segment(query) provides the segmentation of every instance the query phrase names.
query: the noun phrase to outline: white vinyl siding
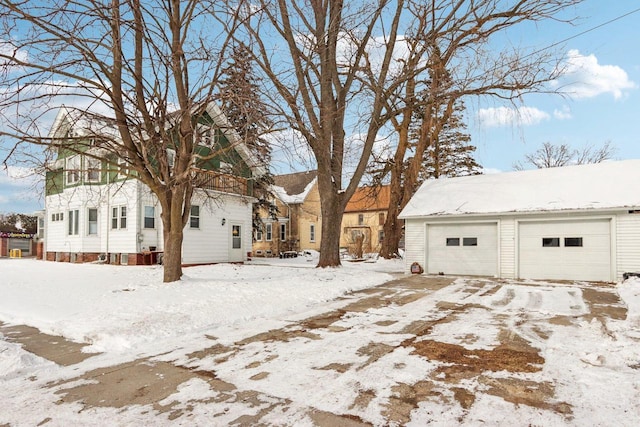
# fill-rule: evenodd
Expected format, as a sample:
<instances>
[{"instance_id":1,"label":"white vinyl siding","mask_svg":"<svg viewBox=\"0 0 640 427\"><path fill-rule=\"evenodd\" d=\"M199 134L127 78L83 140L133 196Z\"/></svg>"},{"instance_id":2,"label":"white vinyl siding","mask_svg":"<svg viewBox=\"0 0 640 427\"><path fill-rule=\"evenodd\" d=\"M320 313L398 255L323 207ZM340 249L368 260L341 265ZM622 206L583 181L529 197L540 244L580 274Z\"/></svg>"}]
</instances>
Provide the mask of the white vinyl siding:
<instances>
[{"instance_id":1,"label":"white vinyl siding","mask_svg":"<svg viewBox=\"0 0 640 427\"><path fill-rule=\"evenodd\" d=\"M618 215L616 219L617 239L617 274L614 280L622 280L622 275L626 272L640 272L640 212L633 214L624 214Z\"/></svg>"},{"instance_id":2,"label":"white vinyl siding","mask_svg":"<svg viewBox=\"0 0 640 427\"><path fill-rule=\"evenodd\" d=\"M515 243L516 239L516 221L512 218L502 218L499 223L500 231L500 250L499 254L500 260L500 277L505 278L516 278L516 247Z\"/></svg>"},{"instance_id":3,"label":"white vinyl siding","mask_svg":"<svg viewBox=\"0 0 640 427\"><path fill-rule=\"evenodd\" d=\"M426 250L425 246L426 240L425 232L426 228L424 220L416 219L407 219L405 222L405 255L406 269L408 272L412 263L417 262L424 268L426 264L425 260Z\"/></svg>"}]
</instances>

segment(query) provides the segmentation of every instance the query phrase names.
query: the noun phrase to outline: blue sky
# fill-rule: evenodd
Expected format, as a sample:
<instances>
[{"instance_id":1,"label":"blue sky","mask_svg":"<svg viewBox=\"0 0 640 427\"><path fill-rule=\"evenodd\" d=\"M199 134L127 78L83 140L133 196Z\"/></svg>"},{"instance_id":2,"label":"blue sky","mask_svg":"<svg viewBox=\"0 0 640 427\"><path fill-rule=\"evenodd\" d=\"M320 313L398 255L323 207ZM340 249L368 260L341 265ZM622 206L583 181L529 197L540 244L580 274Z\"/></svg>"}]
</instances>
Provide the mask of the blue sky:
<instances>
[{"instance_id":1,"label":"blue sky","mask_svg":"<svg viewBox=\"0 0 640 427\"><path fill-rule=\"evenodd\" d=\"M640 2L620 0L586 0L576 8L568 11L568 15L582 17L571 25L549 22L515 29L506 37L510 43L542 48L566 41L556 47L564 52L566 63L574 71L557 82L571 95L565 97L547 94L529 95L523 98L524 103L517 112L514 106L486 99L466 101L468 130L477 149L476 158L487 171L510 171L515 162L523 159L525 154L533 152L545 142L568 145L578 149L589 145L597 148L609 140L615 149L614 159L640 158L640 9ZM30 213L43 207L43 196L33 191L33 178L23 178L24 172L13 167L9 172L0 169L0 212Z\"/></svg>"},{"instance_id":2,"label":"blue sky","mask_svg":"<svg viewBox=\"0 0 640 427\"><path fill-rule=\"evenodd\" d=\"M614 159L640 158L640 11L623 16L640 8L640 2L587 0L575 9L576 15L583 17L572 25L545 23L522 34L522 40L534 40L541 48L571 38L560 45L574 71L559 82L570 93L568 97L544 94L526 96L524 100L526 111L518 116L504 104L489 105L489 103L471 105L476 111L468 116L469 130L477 149L476 158L485 169L505 171L511 170L514 162L522 160L525 154L533 152L545 142L568 145L574 148L589 146L600 146L609 140L616 149ZM595 28L611 20L616 21Z\"/></svg>"}]
</instances>

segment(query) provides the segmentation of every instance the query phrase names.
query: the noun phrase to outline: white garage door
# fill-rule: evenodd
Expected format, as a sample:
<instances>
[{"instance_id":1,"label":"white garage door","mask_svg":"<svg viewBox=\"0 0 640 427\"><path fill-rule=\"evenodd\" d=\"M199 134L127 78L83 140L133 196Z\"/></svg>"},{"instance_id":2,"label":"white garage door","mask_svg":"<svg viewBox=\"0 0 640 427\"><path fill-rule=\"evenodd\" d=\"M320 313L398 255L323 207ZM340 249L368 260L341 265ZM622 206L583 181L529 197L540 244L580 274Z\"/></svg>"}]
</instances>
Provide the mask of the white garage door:
<instances>
[{"instance_id":1,"label":"white garage door","mask_svg":"<svg viewBox=\"0 0 640 427\"><path fill-rule=\"evenodd\" d=\"M611 280L611 250L610 219L598 220L555 221L545 222L523 222L519 224L519 277L537 279L578 280L605 281Z\"/></svg>"},{"instance_id":2,"label":"white garage door","mask_svg":"<svg viewBox=\"0 0 640 427\"><path fill-rule=\"evenodd\" d=\"M440 273L449 274L493 276L497 275L497 223L483 223L481 224L466 224L428 225L427 264L427 273L436 274Z\"/></svg>"}]
</instances>

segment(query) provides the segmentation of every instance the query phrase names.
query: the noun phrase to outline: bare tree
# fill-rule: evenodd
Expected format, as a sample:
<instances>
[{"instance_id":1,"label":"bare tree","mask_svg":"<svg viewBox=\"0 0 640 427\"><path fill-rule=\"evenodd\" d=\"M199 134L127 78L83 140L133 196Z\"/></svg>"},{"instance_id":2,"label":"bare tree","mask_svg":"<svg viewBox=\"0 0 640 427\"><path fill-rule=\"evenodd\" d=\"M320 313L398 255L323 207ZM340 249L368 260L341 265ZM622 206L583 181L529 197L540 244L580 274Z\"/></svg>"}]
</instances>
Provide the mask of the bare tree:
<instances>
[{"instance_id":1,"label":"bare tree","mask_svg":"<svg viewBox=\"0 0 640 427\"><path fill-rule=\"evenodd\" d=\"M515 2L505 2L493 0L466 1L462 0L432 0L427 2L421 1L407 1L407 10L412 22L405 36L406 52L400 73L406 78L396 78L396 84L388 87L385 107L388 119L397 135L395 149L387 162L386 171L390 178L391 192L390 208L384 227L385 238L380 253L382 257L393 257L397 252L402 229L396 218L417 189L420 182L422 163L425 153L440 140L440 135L456 114L456 106L461 99L472 97L494 97L516 103L524 93L548 91L544 84L556 78L561 70L556 53L548 50L517 48L505 45L501 49L491 44L496 36L508 29L522 24L557 18L561 12L581 1L539 0L526 0ZM410 140L410 129L417 119L419 126L418 139L413 144ZM371 85L375 85L374 73L369 73ZM416 118L415 111L420 111L422 115Z\"/></svg>"},{"instance_id":2,"label":"bare tree","mask_svg":"<svg viewBox=\"0 0 640 427\"><path fill-rule=\"evenodd\" d=\"M20 160L36 146L57 150L86 150L87 139L100 140L100 154L91 154L101 160L117 157L125 161L119 168L145 183L160 201L164 236L164 282L180 280L183 229L188 221L194 187L191 173L195 161L213 153L204 154L196 148L203 137L198 123L207 119L206 109L221 61L214 48L225 44L220 32L210 21L212 2L191 0L135 1L18 1L0 0L0 79L3 89L0 105L3 143L9 145L5 163ZM53 110L70 101L82 114L70 115L84 131L82 135L45 135L41 124L51 122Z\"/></svg>"},{"instance_id":3,"label":"bare tree","mask_svg":"<svg viewBox=\"0 0 640 427\"><path fill-rule=\"evenodd\" d=\"M318 170L318 187L321 199L322 222L319 267L340 266L339 245L341 220L346 204L357 187L366 168L376 136L382 124L386 82L392 77L390 71L406 1L346 2L338 0L303 2L281 0L229 1L231 9L245 11L246 19L234 35L252 49L255 60L268 85L266 91L279 109L278 113L294 131L304 139L314 154ZM345 157L350 141L346 138L348 134L357 135L358 149L350 159L355 166L346 177ZM358 76L366 66L375 67L377 83L373 86L364 85Z\"/></svg>"},{"instance_id":4,"label":"bare tree","mask_svg":"<svg viewBox=\"0 0 640 427\"><path fill-rule=\"evenodd\" d=\"M569 145L565 144L554 145L550 142L546 142L538 149L534 153L526 154L523 162L516 162L513 166L514 170L524 170L527 166L532 166L539 169L583 164L598 163L611 159L616 150L608 140L602 147L594 148L591 144L581 149L572 149Z\"/></svg>"}]
</instances>

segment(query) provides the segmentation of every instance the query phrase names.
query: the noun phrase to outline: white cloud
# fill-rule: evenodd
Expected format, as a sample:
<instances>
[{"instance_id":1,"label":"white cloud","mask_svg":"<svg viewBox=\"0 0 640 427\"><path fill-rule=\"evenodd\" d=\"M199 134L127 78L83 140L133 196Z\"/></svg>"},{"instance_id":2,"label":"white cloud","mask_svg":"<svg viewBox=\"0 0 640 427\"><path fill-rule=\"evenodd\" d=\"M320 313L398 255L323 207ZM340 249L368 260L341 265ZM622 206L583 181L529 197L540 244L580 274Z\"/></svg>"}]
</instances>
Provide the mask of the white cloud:
<instances>
[{"instance_id":1,"label":"white cloud","mask_svg":"<svg viewBox=\"0 0 640 427\"><path fill-rule=\"evenodd\" d=\"M561 110L555 109L553 113L554 118L558 119L559 120L565 120L570 119L574 116L572 116L570 108L566 106L563 106Z\"/></svg>"},{"instance_id":2,"label":"white cloud","mask_svg":"<svg viewBox=\"0 0 640 427\"><path fill-rule=\"evenodd\" d=\"M549 114L534 107L525 107L511 108L502 106L495 108L484 108L479 110L478 117L480 125L486 128L492 127L515 126L528 126L538 124L550 118Z\"/></svg>"},{"instance_id":3,"label":"white cloud","mask_svg":"<svg viewBox=\"0 0 640 427\"><path fill-rule=\"evenodd\" d=\"M583 55L577 50L573 49L568 52L566 61L563 65L562 76L555 84L555 85L575 98L589 98L604 94L612 94L615 99L620 99L627 91L637 87L636 83L630 80L626 72L618 66L612 65L600 65L596 56L592 54L587 56Z\"/></svg>"}]
</instances>

